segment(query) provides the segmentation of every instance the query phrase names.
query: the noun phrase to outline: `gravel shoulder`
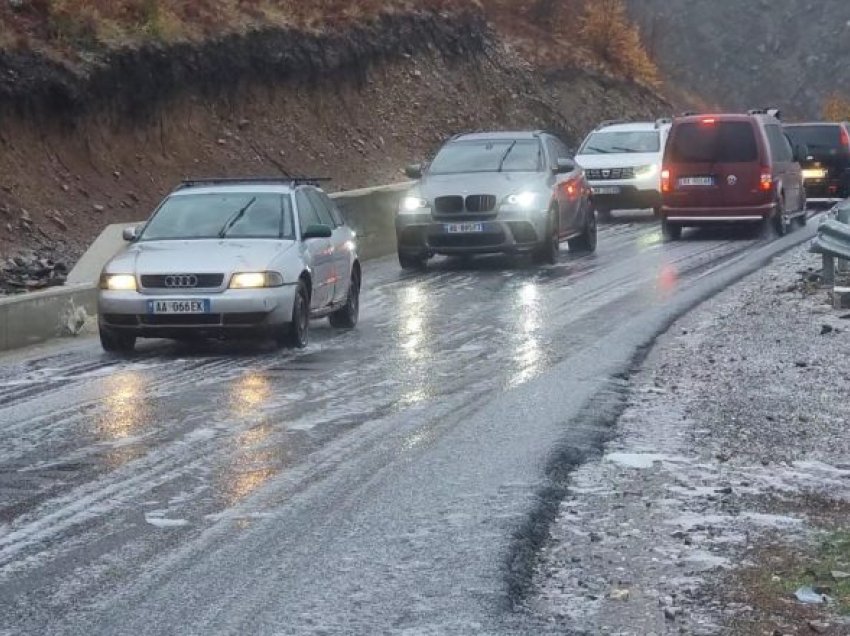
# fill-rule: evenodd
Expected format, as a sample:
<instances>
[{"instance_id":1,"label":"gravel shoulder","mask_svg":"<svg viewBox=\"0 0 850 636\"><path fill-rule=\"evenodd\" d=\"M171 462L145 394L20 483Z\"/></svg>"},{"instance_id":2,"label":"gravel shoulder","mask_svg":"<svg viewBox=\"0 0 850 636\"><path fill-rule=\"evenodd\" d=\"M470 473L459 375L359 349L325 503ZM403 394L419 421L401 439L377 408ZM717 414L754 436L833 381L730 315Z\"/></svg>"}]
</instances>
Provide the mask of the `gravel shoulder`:
<instances>
[{"instance_id":1,"label":"gravel shoulder","mask_svg":"<svg viewBox=\"0 0 850 636\"><path fill-rule=\"evenodd\" d=\"M812 282L820 262L802 246L775 260L771 265L724 291L675 323L661 338L631 379L632 393L603 457L576 471L535 574L534 589L522 608L536 620L563 628L566 633L609 634L850 634L850 586L843 574L850 571L850 540L842 528L850 507L850 393L850 314L832 308L827 292ZM830 598L827 604L803 604L793 592L807 585Z\"/></svg>"}]
</instances>

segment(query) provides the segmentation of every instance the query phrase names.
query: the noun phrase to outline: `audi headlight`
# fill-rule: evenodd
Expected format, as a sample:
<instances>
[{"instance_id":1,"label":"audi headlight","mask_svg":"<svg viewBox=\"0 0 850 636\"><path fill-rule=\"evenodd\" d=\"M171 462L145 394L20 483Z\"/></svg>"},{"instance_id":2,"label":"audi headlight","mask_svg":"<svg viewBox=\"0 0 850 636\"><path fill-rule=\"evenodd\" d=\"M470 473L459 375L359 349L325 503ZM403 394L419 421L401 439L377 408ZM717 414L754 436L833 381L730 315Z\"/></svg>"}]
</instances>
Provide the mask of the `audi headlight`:
<instances>
[{"instance_id":1,"label":"audi headlight","mask_svg":"<svg viewBox=\"0 0 850 636\"><path fill-rule=\"evenodd\" d=\"M537 193L533 192L522 192L509 196L507 199L507 203L525 210L529 210L534 207L538 199Z\"/></svg>"},{"instance_id":2,"label":"audi headlight","mask_svg":"<svg viewBox=\"0 0 850 636\"><path fill-rule=\"evenodd\" d=\"M283 285L283 278L278 272L248 272L234 274L229 285L230 289L254 289L275 287L279 287Z\"/></svg>"},{"instance_id":3,"label":"audi headlight","mask_svg":"<svg viewBox=\"0 0 850 636\"><path fill-rule=\"evenodd\" d=\"M422 212L428 208L428 203L426 200L419 197L412 196L408 196L403 198L400 204L399 211L400 214L412 214Z\"/></svg>"},{"instance_id":4,"label":"audi headlight","mask_svg":"<svg viewBox=\"0 0 850 636\"><path fill-rule=\"evenodd\" d=\"M636 177L641 178L649 177L654 176L658 171L659 167L656 163L647 165L636 167L634 172Z\"/></svg>"},{"instance_id":5,"label":"audi headlight","mask_svg":"<svg viewBox=\"0 0 850 636\"><path fill-rule=\"evenodd\" d=\"M136 279L134 275L128 274L104 274L101 276L100 287L101 289L114 291L136 291L137 289Z\"/></svg>"}]
</instances>

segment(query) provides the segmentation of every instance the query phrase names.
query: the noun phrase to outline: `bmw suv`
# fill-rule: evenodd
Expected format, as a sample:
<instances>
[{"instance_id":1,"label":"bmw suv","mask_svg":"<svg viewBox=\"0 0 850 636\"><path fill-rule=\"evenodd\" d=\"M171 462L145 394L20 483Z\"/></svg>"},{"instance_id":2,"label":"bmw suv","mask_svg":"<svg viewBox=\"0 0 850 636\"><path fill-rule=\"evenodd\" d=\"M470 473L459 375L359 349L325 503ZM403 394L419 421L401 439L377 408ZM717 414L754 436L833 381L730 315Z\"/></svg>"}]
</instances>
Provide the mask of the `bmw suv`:
<instances>
[{"instance_id":1,"label":"bmw suv","mask_svg":"<svg viewBox=\"0 0 850 636\"><path fill-rule=\"evenodd\" d=\"M566 145L554 135L538 132L498 132L458 135L446 143L427 167L416 165L408 167L406 174L419 182L402 198L396 219L399 263L403 269L422 269L432 255L467 255L491 253L531 253L539 263L553 263L557 261L561 241L567 240L571 250L591 252L596 248L597 232L596 219L589 200L590 191L582 169L573 160Z\"/></svg>"}]
</instances>

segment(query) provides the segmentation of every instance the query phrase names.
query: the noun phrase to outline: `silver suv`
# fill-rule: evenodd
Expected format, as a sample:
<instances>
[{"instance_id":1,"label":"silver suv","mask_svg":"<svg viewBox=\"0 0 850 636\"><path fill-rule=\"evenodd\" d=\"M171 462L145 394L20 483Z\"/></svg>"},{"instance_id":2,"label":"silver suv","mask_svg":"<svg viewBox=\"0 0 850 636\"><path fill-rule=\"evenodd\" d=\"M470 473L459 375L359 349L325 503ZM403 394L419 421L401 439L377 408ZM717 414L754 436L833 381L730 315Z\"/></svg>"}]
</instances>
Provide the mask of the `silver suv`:
<instances>
[{"instance_id":1,"label":"silver suv","mask_svg":"<svg viewBox=\"0 0 850 636\"><path fill-rule=\"evenodd\" d=\"M420 180L402 199L396 220L399 261L403 269L422 269L432 255L531 252L540 263L553 263L558 259L560 241L567 240L571 250L590 252L595 251L597 236L596 218L589 201L590 190L582 170L573 160L565 144L553 135L539 132L500 132L459 135L445 144L427 168L415 164L407 169L408 176Z\"/></svg>"},{"instance_id":2,"label":"silver suv","mask_svg":"<svg viewBox=\"0 0 850 636\"><path fill-rule=\"evenodd\" d=\"M197 339L254 336L273 337L279 345L301 348L308 344L309 319L329 316L332 326L352 329L358 321L361 272L354 235L329 197L312 182L271 179L187 181L166 198L143 226L124 229L124 238L131 244L107 264L101 276L99 299L100 340L106 352L132 352L137 338Z\"/></svg>"}]
</instances>

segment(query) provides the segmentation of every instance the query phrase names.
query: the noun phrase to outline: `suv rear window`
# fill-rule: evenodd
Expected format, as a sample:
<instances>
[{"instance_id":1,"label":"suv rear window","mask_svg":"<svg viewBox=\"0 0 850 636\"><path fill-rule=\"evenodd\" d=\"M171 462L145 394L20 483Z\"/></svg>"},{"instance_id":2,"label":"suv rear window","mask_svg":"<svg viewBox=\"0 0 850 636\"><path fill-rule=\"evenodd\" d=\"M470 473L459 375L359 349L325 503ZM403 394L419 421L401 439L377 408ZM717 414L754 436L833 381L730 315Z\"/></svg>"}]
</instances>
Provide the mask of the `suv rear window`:
<instances>
[{"instance_id":1,"label":"suv rear window","mask_svg":"<svg viewBox=\"0 0 850 636\"><path fill-rule=\"evenodd\" d=\"M731 122L699 123L683 123L675 127L670 148L671 161L679 163L740 163L758 161L758 150L753 127L749 122Z\"/></svg>"},{"instance_id":2,"label":"suv rear window","mask_svg":"<svg viewBox=\"0 0 850 636\"><path fill-rule=\"evenodd\" d=\"M816 152L820 152L838 149L841 145L840 125L813 125L811 126L786 126L785 131L792 141L794 145L804 145L808 147L810 151Z\"/></svg>"}]
</instances>

